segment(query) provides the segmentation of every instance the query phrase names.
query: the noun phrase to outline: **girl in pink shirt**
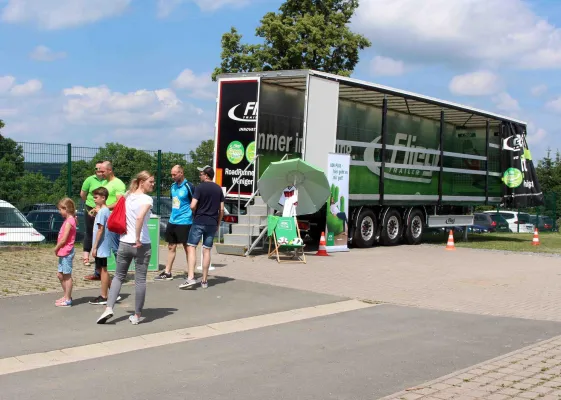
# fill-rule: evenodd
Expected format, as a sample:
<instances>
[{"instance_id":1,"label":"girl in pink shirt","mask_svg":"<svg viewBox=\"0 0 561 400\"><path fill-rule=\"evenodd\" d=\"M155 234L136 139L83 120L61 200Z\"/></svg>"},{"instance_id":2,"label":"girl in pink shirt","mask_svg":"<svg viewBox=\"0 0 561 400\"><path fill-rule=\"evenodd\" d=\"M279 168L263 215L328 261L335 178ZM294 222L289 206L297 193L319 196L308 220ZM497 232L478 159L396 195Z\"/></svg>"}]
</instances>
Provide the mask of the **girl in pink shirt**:
<instances>
[{"instance_id":1,"label":"girl in pink shirt","mask_svg":"<svg viewBox=\"0 0 561 400\"><path fill-rule=\"evenodd\" d=\"M58 272L57 276L61 283L64 294L62 298L56 300L55 305L58 307L70 307L72 304L72 286L73 288L72 273L73 260L75 253L74 246L76 235L76 228L77 224L76 217L76 210L75 203L69 198L63 198L58 204L58 209L63 218L65 219L61 227L58 235L57 244L54 251L56 256L58 256Z\"/></svg>"}]
</instances>

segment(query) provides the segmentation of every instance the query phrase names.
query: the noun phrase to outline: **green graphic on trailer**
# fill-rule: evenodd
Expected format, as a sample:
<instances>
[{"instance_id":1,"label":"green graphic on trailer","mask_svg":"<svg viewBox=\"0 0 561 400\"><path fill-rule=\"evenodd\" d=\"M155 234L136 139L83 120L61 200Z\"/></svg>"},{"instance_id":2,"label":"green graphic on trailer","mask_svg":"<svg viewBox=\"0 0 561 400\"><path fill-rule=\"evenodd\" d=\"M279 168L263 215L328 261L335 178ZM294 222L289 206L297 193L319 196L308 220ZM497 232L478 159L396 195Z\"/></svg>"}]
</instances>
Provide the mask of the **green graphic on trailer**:
<instances>
[{"instance_id":1,"label":"green graphic on trailer","mask_svg":"<svg viewBox=\"0 0 561 400\"><path fill-rule=\"evenodd\" d=\"M252 162L255 158L256 152L256 142L254 141L250 143L249 143L246 150L246 158L248 162Z\"/></svg>"},{"instance_id":2,"label":"green graphic on trailer","mask_svg":"<svg viewBox=\"0 0 561 400\"><path fill-rule=\"evenodd\" d=\"M237 164L241 162L243 160L244 156L244 147L242 143L238 141L232 141L228 146L226 151L226 155L229 162L233 164Z\"/></svg>"},{"instance_id":3,"label":"green graphic on trailer","mask_svg":"<svg viewBox=\"0 0 561 400\"><path fill-rule=\"evenodd\" d=\"M402 113L387 111L387 147L385 158L386 167L384 171L384 195L398 196L408 195L407 202L414 202L414 196L438 196L438 187L440 163L456 172L443 172L443 195L472 197L485 195L485 156L486 127L460 129L450 124L444 124L443 152L470 155L470 158L460 158L447 155L440 161L440 125L439 121ZM350 195L379 195L379 178L381 171L381 141L382 109L340 99L337 132L337 142L336 153L351 155ZM489 147L489 171L494 174L489 176L489 197L502 197L502 189L500 159L500 138L491 132L490 142L497 147ZM355 204L373 201L366 199L350 201ZM426 202L426 197L421 197L419 203ZM456 170L464 170L469 173L460 173Z\"/></svg>"},{"instance_id":4,"label":"green graphic on trailer","mask_svg":"<svg viewBox=\"0 0 561 400\"><path fill-rule=\"evenodd\" d=\"M151 256L148 268L148 271L158 271L159 267L159 249L160 227L160 217L154 216L149 219L148 223L148 227L151 244ZM116 262L115 258L111 252L111 256L108 258L107 267L107 271L116 271ZM135 271L134 259L128 271Z\"/></svg>"},{"instance_id":5,"label":"green graphic on trailer","mask_svg":"<svg viewBox=\"0 0 561 400\"><path fill-rule=\"evenodd\" d=\"M523 182L523 173L519 169L513 168L508 168L505 172L503 176L503 181L507 187L511 188L515 188L520 186Z\"/></svg>"}]
</instances>

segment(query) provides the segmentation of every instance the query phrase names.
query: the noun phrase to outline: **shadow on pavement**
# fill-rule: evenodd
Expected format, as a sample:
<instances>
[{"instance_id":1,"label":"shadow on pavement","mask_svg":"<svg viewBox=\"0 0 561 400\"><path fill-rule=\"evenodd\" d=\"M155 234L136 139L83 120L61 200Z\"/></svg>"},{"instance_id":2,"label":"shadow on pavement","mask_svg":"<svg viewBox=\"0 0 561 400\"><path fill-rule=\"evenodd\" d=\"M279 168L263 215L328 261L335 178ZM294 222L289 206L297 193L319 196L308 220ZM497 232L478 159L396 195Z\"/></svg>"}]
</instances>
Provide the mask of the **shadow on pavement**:
<instances>
[{"instance_id":1,"label":"shadow on pavement","mask_svg":"<svg viewBox=\"0 0 561 400\"><path fill-rule=\"evenodd\" d=\"M140 320L142 324L148 323L171 316L179 310L175 308L147 308L143 310L142 315L143 319ZM128 320L130 316L134 313L134 309L130 310L127 310L127 314L107 322L108 325L115 324Z\"/></svg>"},{"instance_id":2,"label":"shadow on pavement","mask_svg":"<svg viewBox=\"0 0 561 400\"><path fill-rule=\"evenodd\" d=\"M99 293L94 296L90 297L83 297L75 299L73 297L72 302L72 306L82 305L83 304L88 304L90 300L91 301L95 299L99 294ZM120 293L121 299L120 301L126 300L130 295L131 294L124 293Z\"/></svg>"}]
</instances>

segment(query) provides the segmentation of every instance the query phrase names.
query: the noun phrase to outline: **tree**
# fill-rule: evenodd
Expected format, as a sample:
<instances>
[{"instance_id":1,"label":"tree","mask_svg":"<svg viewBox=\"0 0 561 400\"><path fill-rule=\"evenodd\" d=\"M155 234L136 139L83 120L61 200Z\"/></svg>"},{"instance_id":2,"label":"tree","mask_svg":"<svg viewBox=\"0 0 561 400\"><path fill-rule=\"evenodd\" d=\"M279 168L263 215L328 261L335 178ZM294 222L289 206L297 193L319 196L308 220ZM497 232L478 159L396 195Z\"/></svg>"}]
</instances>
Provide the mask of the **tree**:
<instances>
[{"instance_id":1,"label":"tree","mask_svg":"<svg viewBox=\"0 0 561 400\"><path fill-rule=\"evenodd\" d=\"M19 193L17 180L24 174L24 160L22 147L13 140L5 137L0 132L0 199L13 203L19 201L18 194ZM4 122L0 119L0 130L4 127Z\"/></svg>"},{"instance_id":2,"label":"tree","mask_svg":"<svg viewBox=\"0 0 561 400\"><path fill-rule=\"evenodd\" d=\"M203 167L207 165L213 166L214 146L214 140L211 139L204 141L193 151L190 151L189 154L190 162L186 165L185 172L185 176L189 181L194 182L198 182L198 178L199 174L197 167Z\"/></svg>"},{"instance_id":3,"label":"tree","mask_svg":"<svg viewBox=\"0 0 561 400\"><path fill-rule=\"evenodd\" d=\"M242 37L234 27L222 36L221 66L215 69L212 76L213 81L220 73L230 73L274 70L313 69L345 76L350 76L359 60L359 51L371 46L371 42L362 35L353 33L348 26L350 20L359 4L359 0L287 0L281 6L278 13L269 12L261 19L261 24L256 30L256 36L264 41L260 44L241 44Z\"/></svg>"}]
</instances>

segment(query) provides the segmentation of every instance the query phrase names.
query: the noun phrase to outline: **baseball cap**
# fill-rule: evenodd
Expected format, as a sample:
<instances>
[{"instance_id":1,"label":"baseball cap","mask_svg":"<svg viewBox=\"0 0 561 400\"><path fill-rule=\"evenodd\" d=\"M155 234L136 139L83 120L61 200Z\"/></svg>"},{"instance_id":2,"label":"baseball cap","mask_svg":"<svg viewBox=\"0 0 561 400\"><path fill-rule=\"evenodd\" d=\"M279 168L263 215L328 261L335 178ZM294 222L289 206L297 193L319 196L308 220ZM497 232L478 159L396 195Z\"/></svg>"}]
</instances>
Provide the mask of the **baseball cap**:
<instances>
[{"instance_id":1,"label":"baseball cap","mask_svg":"<svg viewBox=\"0 0 561 400\"><path fill-rule=\"evenodd\" d=\"M199 172L203 172L205 174L212 180L214 177L214 171L212 167L208 165L207 165L203 167L197 167L197 169Z\"/></svg>"}]
</instances>

